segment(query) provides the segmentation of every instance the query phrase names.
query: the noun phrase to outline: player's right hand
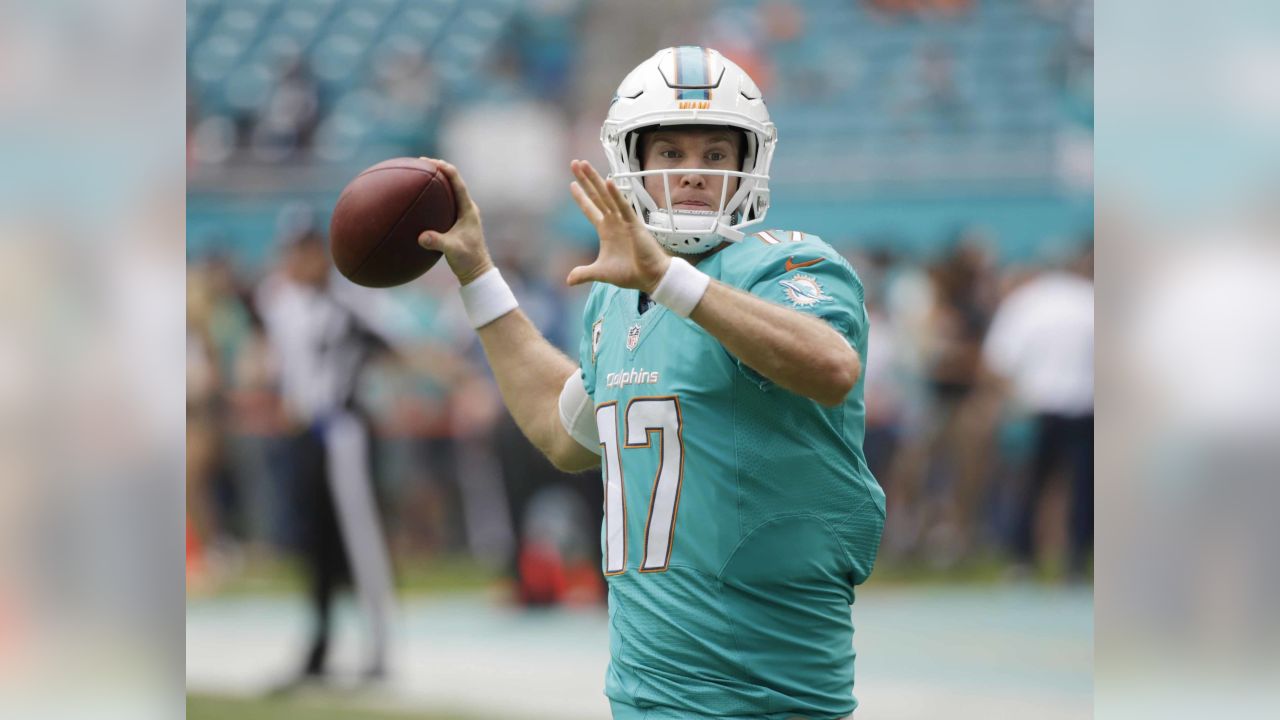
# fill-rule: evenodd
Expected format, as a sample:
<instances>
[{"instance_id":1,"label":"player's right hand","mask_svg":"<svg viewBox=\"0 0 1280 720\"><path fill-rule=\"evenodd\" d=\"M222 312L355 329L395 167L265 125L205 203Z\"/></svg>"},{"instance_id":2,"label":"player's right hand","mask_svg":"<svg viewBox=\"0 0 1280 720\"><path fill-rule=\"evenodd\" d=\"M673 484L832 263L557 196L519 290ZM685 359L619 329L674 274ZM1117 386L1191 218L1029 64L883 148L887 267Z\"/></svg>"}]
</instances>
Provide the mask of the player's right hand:
<instances>
[{"instance_id":1,"label":"player's right hand","mask_svg":"<svg viewBox=\"0 0 1280 720\"><path fill-rule=\"evenodd\" d=\"M423 248L442 252L450 268L462 285L466 285L493 267L485 242L479 209L471 197L457 167L441 159L425 158L434 162L445 175L451 184L456 204L457 220L447 232L425 231L418 237L418 243Z\"/></svg>"},{"instance_id":2,"label":"player's right hand","mask_svg":"<svg viewBox=\"0 0 1280 720\"><path fill-rule=\"evenodd\" d=\"M637 289L650 294L670 265L671 259L640 220L631 205L612 180L606 180L587 161L573 160L569 166L576 179L570 186L571 194L585 217L596 229L600 242L599 256L592 264L575 267L565 280L570 286L592 281L609 283L618 287Z\"/></svg>"}]
</instances>

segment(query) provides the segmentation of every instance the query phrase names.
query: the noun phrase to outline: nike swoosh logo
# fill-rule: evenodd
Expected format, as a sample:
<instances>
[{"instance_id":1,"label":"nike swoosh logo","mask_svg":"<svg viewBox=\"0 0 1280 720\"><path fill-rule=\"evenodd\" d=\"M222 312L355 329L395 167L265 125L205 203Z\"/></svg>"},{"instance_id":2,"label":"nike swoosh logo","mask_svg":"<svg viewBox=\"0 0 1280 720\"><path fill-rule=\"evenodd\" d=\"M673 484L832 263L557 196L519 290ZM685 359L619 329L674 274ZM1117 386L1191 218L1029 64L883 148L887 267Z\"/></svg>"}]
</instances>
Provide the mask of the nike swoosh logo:
<instances>
[{"instance_id":1,"label":"nike swoosh logo","mask_svg":"<svg viewBox=\"0 0 1280 720\"><path fill-rule=\"evenodd\" d=\"M789 257L786 261L785 266L786 272L790 272L797 269L811 266L821 262L826 258L819 257L813 260L797 263L793 263L793 257Z\"/></svg>"}]
</instances>

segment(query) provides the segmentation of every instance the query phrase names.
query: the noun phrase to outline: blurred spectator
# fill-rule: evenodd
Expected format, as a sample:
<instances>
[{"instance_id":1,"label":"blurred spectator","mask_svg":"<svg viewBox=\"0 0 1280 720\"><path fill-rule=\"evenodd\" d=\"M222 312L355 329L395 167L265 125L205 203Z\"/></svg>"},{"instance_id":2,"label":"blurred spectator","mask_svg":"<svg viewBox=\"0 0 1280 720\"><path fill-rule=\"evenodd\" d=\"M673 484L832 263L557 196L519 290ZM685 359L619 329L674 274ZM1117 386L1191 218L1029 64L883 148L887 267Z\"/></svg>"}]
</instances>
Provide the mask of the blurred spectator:
<instances>
[{"instance_id":1,"label":"blurred spectator","mask_svg":"<svg viewBox=\"0 0 1280 720\"><path fill-rule=\"evenodd\" d=\"M320 95L318 83L313 76L304 56L299 53L282 60L275 85L254 124L251 142L253 157L264 162L275 162L297 158L311 147L320 117Z\"/></svg>"},{"instance_id":2,"label":"blurred spectator","mask_svg":"<svg viewBox=\"0 0 1280 720\"><path fill-rule=\"evenodd\" d=\"M377 110L382 140L421 155L434 141L441 88L421 46L413 45L398 48L383 57L373 68L373 81L377 89Z\"/></svg>"},{"instance_id":3,"label":"blurred spectator","mask_svg":"<svg viewBox=\"0 0 1280 720\"><path fill-rule=\"evenodd\" d=\"M195 136L196 130L201 113L197 95L189 87L186 94L185 138L186 160L188 167L194 159Z\"/></svg>"},{"instance_id":4,"label":"blurred spectator","mask_svg":"<svg viewBox=\"0 0 1280 720\"><path fill-rule=\"evenodd\" d=\"M198 588L213 589L236 557L236 539L244 537L252 510L266 510L244 496L234 465L234 434L241 427L234 408L242 382L239 360L253 332L253 320L244 290L239 286L228 258L216 254L192 265L188 275L188 459L188 510L194 544L204 552L193 555L200 567L194 569Z\"/></svg>"},{"instance_id":5,"label":"blurred spectator","mask_svg":"<svg viewBox=\"0 0 1280 720\"><path fill-rule=\"evenodd\" d=\"M1049 269L1012 292L1000 305L983 348L984 361L991 370L1009 383L1012 396L1019 408L1033 415L1036 428L1035 449L1017 520L1013 548L1016 561L1028 567L1037 560L1037 520L1046 488L1060 470L1066 473L1070 487L1070 502L1068 570L1072 577L1083 578L1092 548L1093 526L1093 350L1094 301L1092 277L1092 247L1071 261Z\"/></svg>"},{"instance_id":6,"label":"blurred spectator","mask_svg":"<svg viewBox=\"0 0 1280 720\"><path fill-rule=\"evenodd\" d=\"M209 335L217 355L218 367L225 376L229 373L251 328L254 320L251 316L249 293L237 279L235 270L229 258L220 254L213 254L202 263L202 280L210 297L207 318Z\"/></svg>"},{"instance_id":7,"label":"blurred spectator","mask_svg":"<svg viewBox=\"0 0 1280 720\"><path fill-rule=\"evenodd\" d=\"M491 214L503 213L536 219L563 201L567 148L567 124L559 109L549 103L509 99L468 105L449 115L442 132L442 154L458 166L468 168L468 182L474 194ZM509 78L513 88L518 88L520 78L514 75ZM505 94L506 90L494 89L498 96Z\"/></svg>"},{"instance_id":8,"label":"blurred spectator","mask_svg":"<svg viewBox=\"0 0 1280 720\"><path fill-rule=\"evenodd\" d=\"M879 392L872 391L889 383L896 385L898 405L892 455L883 469L872 468L885 490L887 514L882 550L887 557L900 558L914 551L923 532L924 512L923 488L919 478L928 456L925 439L929 416L924 371L924 357L933 292L928 276L918 262L900 258L896 262L878 271L879 295L883 304L884 321L880 325L872 324L872 332L887 335L893 355L892 361L897 373L890 378L873 379L868 368L866 393L869 420L873 410L871 403L879 400ZM881 350L869 352L868 364L879 362L882 368L886 362L874 360Z\"/></svg>"},{"instance_id":9,"label":"blurred spectator","mask_svg":"<svg viewBox=\"0 0 1280 720\"><path fill-rule=\"evenodd\" d=\"M535 0L523 4L510 33L520 57L519 63L535 96L558 104L567 99L573 74L577 28L583 5L582 0Z\"/></svg>"},{"instance_id":10,"label":"blurred spectator","mask_svg":"<svg viewBox=\"0 0 1280 720\"><path fill-rule=\"evenodd\" d=\"M864 451L869 467L883 486L888 485L891 478L890 464L897 448L898 434L901 429L903 399L900 381L901 370L898 350L886 306L885 287L895 259L888 250L878 249L865 260L851 259L851 265L857 269L863 281L869 325L869 346L877 348L866 360L864 393L867 411Z\"/></svg>"},{"instance_id":11,"label":"blurred spectator","mask_svg":"<svg viewBox=\"0 0 1280 720\"><path fill-rule=\"evenodd\" d=\"M237 135L238 131L235 122L223 115L213 114L200 120L193 131L190 141L190 159L199 163L216 165L228 161L236 151L238 144Z\"/></svg>"},{"instance_id":12,"label":"blurred spectator","mask_svg":"<svg viewBox=\"0 0 1280 720\"><path fill-rule=\"evenodd\" d=\"M988 490L988 452L994 423L988 401L975 391L981 344L990 314L990 301L994 270L984 236L969 231L958 236L950 253L929 270L929 304L916 329L907 336L916 340L924 401L911 443L904 447L892 470L895 495L904 503L896 512L907 516L894 522L906 536L895 539L907 550L923 549L932 563L949 567L985 543L983 503Z\"/></svg>"},{"instance_id":13,"label":"blurred spectator","mask_svg":"<svg viewBox=\"0 0 1280 720\"><path fill-rule=\"evenodd\" d=\"M186 508L188 547L187 581L198 586L207 580L204 549L217 531L210 488L215 466L224 455L220 440L222 386L223 382L210 329L210 317L214 300L208 284L197 270L188 274L187 293L187 333L186 374L187 402L186 425Z\"/></svg>"},{"instance_id":14,"label":"blurred spectator","mask_svg":"<svg viewBox=\"0 0 1280 720\"><path fill-rule=\"evenodd\" d=\"M941 43L926 43L919 46L910 62L907 80L902 86L904 95L895 109L902 122L901 129L909 133L916 133L928 130L958 131L968 126L971 113L968 99L963 96L956 81L956 63L953 51Z\"/></svg>"}]
</instances>

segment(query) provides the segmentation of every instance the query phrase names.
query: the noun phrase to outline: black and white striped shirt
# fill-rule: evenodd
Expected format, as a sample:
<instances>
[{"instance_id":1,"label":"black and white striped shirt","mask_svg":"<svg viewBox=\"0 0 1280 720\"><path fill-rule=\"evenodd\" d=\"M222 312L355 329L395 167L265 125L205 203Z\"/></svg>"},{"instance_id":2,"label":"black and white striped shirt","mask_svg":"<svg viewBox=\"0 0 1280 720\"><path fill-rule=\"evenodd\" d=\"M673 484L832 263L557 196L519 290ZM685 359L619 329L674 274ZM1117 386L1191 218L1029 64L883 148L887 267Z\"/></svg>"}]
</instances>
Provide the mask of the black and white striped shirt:
<instances>
[{"instance_id":1,"label":"black and white striped shirt","mask_svg":"<svg viewBox=\"0 0 1280 720\"><path fill-rule=\"evenodd\" d=\"M272 276L259 287L255 299L277 362L281 396L287 409L297 420L312 423L353 405L360 373L367 360L377 352L394 347L393 333L371 297L355 286L336 280L321 288L300 284L282 276Z\"/></svg>"}]
</instances>

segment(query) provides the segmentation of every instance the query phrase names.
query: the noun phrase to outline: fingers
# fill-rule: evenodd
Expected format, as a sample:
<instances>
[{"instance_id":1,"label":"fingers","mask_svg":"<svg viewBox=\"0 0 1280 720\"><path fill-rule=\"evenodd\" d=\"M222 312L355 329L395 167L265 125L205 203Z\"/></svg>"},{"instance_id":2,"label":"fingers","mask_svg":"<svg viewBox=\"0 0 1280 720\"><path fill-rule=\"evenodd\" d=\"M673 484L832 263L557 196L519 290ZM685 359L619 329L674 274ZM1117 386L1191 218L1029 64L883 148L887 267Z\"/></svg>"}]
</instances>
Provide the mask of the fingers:
<instances>
[{"instance_id":1,"label":"fingers","mask_svg":"<svg viewBox=\"0 0 1280 720\"><path fill-rule=\"evenodd\" d=\"M606 186L609 194L617 208L617 211L621 214L624 219L630 220L634 215L634 209L629 201L618 187L614 181L611 179L606 182Z\"/></svg>"},{"instance_id":2,"label":"fingers","mask_svg":"<svg viewBox=\"0 0 1280 720\"><path fill-rule=\"evenodd\" d=\"M566 279L566 285L573 286L601 279L597 272L596 264L585 266L578 266L572 269Z\"/></svg>"},{"instance_id":3,"label":"fingers","mask_svg":"<svg viewBox=\"0 0 1280 720\"><path fill-rule=\"evenodd\" d=\"M598 225L603 219L603 214L591 200L578 182L574 182L570 184L570 191L573 198L579 207L584 216L594 225Z\"/></svg>"},{"instance_id":4,"label":"fingers","mask_svg":"<svg viewBox=\"0 0 1280 720\"><path fill-rule=\"evenodd\" d=\"M589 174L590 164L580 160L571 161L571 170L577 179L577 183L586 196L602 215L606 215L611 211L610 204L591 181Z\"/></svg>"},{"instance_id":5,"label":"fingers","mask_svg":"<svg viewBox=\"0 0 1280 720\"><path fill-rule=\"evenodd\" d=\"M466 185L456 167L443 160L433 159L439 170L443 173L450 183L454 196L459 218L469 213L474 205Z\"/></svg>"},{"instance_id":6,"label":"fingers","mask_svg":"<svg viewBox=\"0 0 1280 720\"><path fill-rule=\"evenodd\" d=\"M606 214L620 210L615 207L615 203L608 190L605 181L589 162L579 161L580 178L586 181L595 196L597 206Z\"/></svg>"},{"instance_id":7,"label":"fingers","mask_svg":"<svg viewBox=\"0 0 1280 720\"><path fill-rule=\"evenodd\" d=\"M444 252L445 248L445 241L442 234L435 231L425 231L419 235L417 240L420 247L429 250Z\"/></svg>"},{"instance_id":8,"label":"fingers","mask_svg":"<svg viewBox=\"0 0 1280 720\"><path fill-rule=\"evenodd\" d=\"M603 215L617 214L624 220L631 220L634 216L634 210L631 203L612 179L605 180L588 161L575 161L570 165L585 191Z\"/></svg>"}]
</instances>

